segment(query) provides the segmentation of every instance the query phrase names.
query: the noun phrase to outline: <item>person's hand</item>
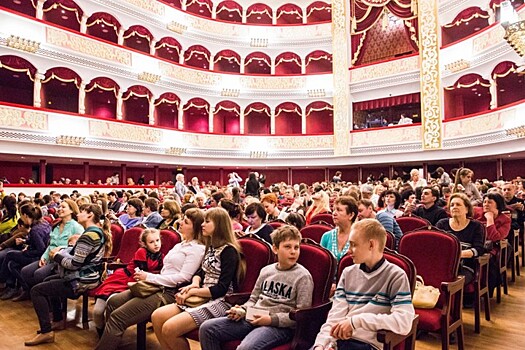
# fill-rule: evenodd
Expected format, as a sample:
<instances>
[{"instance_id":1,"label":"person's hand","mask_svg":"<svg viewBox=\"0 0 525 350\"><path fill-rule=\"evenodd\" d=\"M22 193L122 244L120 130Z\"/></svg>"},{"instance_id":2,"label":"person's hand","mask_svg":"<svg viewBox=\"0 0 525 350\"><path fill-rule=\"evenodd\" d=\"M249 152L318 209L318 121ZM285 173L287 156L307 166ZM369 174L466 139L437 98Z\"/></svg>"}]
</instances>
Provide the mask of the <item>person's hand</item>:
<instances>
[{"instance_id":1,"label":"person's hand","mask_svg":"<svg viewBox=\"0 0 525 350\"><path fill-rule=\"evenodd\" d=\"M228 318L234 321L239 321L245 317L245 312L240 312L240 310L241 310L245 311L238 305L235 305L235 306L231 308L226 312Z\"/></svg>"},{"instance_id":2,"label":"person's hand","mask_svg":"<svg viewBox=\"0 0 525 350\"><path fill-rule=\"evenodd\" d=\"M463 185L459 184L458 184L456 188L459 192L463 192L465 191L465 187Z\"/></svg>"},{"instance_id":3,"label":"person's hand","mask_svg":"<svg viewBox=\"0 0 525 350\"><path fill-rule=\"evenodd\" d=\"M484 214L484 218L485 217L487 221L492 220L490 221L494 221L494 213L492 212L485 212Z\"/></svg>"},{"instance_id":4,"label":"person's hand","mask_svg":"<svg viewBox=\"0 0 525 350\"><path fill-rule=\"evenodd\" d=\"M49 257L51 260L55 258L53 257L61 250L63 249L61 247L57 247L49 251Z\"/></svg>"},{"instance_id":5,"label":"person's hand","mask_svg":"<svg viewBox=\"0 0 525 350\"><path fill-rule=\"evenodd\" d=\"M269 316L263 316L255 314L254 317L255 318L251 321L249 322L254 326L267 326L271 325L271 317Z\"/></svg>"},{"instance_id":6,"label":"person's hand","mask_svg":"<svg viewBox=\"0 0 525 350\"><path fill-rule=\"evenodd\" d=\"M17 245L21 245L25 243L26 241L26 239L18 237L18 238L15 239L15 244Z\"/></svg>"},{"instance_id":7,"label":"person's hand","mask_svg":"<svg viewBox=\"0 0 525 350\"><path fill-rule=\"evenodd\" d=\"M234 232L237 238L240 238L244 236L246 234L241 230L235 230Z\"/></svg>"},{"instance_id":8,"label":"person's hand","mask_svg":"<svg viewBox=\"0 0 525 350\"><path fill-rule=\"evenodd\" d=\"M39 267L42 267L47 264L47 261L45 259L41 258L39 261Z\"/></svg>"},{"instance_id":9,"label":"person's hand","mask_svg":"<svg viewBox=\"0 0 525 350\"><path fill-rule=\"evenodd\" d=\"M187 294L191 289L198 288L199 286L194 284L190 284L190 285L183 287L179 289L179 294Z\"/></svg>"},{"instance_id":10,"label":"person's hand","mask_svg":"<svg viewBox=\"0 0 525 350\"><path fill-rule=\"evenodd\" d=\"M175 297L176 297L176 303L180 305L184 305L186 299L193 294L192 290L188 290L188 291L183 293L181 292L177 293Z\"/></svg>"},{"instance_id":11,"label":"person's hand","mask_svg":"<svg viewBox=\"0 0 525 350\"><path fill-rule=\"evenodd\" d=\"M350 339L353 333L353 331L350 320L344 320L337 323L337 324L333 326L330 334L331 336L337 339L344 340Z\"/></svg>"},{"instance_id":12,"label":"person's hand","mask_svg":"<svg viewBox=\"0 0 525 350\"><path fill-rule=\"evenodd\" d=\"M140 271L134 273L133 277L135 280L136 281L146 280L147 276L147 273L143 271L140 270Z\"/></svg>"}]
</instances>

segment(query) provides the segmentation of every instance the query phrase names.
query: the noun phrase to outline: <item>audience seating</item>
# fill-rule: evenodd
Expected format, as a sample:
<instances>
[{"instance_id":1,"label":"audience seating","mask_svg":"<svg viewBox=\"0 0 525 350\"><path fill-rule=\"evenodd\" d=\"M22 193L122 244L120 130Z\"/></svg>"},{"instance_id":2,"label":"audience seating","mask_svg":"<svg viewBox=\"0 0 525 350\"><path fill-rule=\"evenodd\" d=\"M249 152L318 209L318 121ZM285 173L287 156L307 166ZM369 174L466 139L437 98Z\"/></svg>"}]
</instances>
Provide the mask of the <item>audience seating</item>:
<instances>
[{"instance_id":1,"label":"audience seating","mask_svg":"<svg viewBox=\"0 0 525 350\"><path fill-rule=\"evenodd\" d=\"M119 267L115 264L121 264L125 266L128 263L132 260L136 251L140 246L140 237L144 229L139 227L132 227L125 231L122 237L118 252L108 260L112 263L112 267Z\"/></svg>"},{"instance_id":2,"label":"audience seating","mask_svg":"<svg viewBox=\"0 0 525 350\"><path fill-rule=\"evenodd\" d=\"M272 227L274 230L282 226L286 225L286 223L284 221L280 220L275 220L267 222L268 225L272 226Z\"/></svg>"},{"instance_id":3,"label":"audience seating","mask_svg":"<svg viewBox=\"0 0 525 350\"><path fill-rule=\"evenodd\" d=\"M396 239L395 235L391 232L387 230L386 229L387 238L386 242L385 247L391 250L396 250Z\"/></svg>"},{"instance_id":4,"label":"audience seating","mask_svg":"<svg viewBox=\"0 0 525 350\"><path fill-rule=\"evenodd\" d=\"M114 253L118 253L122 240L123 234L124 236L125 228L119 223L113 223L111 224L112 244L112 254Z\"/></svg>"},{"instance_id":5,"label":"audience seating","mask_svg":"<svg viewBox=\"0 0 525 350\"><path fill-rule=\"evenodd\" d=\"M52 227L53 225L54 218L48 215L46 216L44 216L41 218L48 222Z\"/></svg>"},{"instance_id":6,"label":"audience seating","mask_svg":"<svg viewBox=\"0 0 525 350\"><path fill-rule=\"evenodd\" d=\"M430 229L432 225L429 221L423 218L417 216L411 215L413 216L403 216L395 219L400 227L401 231L405 234L412 231L425 228Z\"/></svg>"},{"instance_id":7,"label":"audience seating","mask_svg":"<svg viewBox=\"0 0 525 350\"><path fill-rule=\"evenodd\" d=\"M168 254L168 253L174 246L182 241L182 238L180 234L176 230L172 229L164 229L160 231L161 241L161 251L164 257Z\"/></svg>"},{"instance_id":8,"label":"audience seating","mask_svg":"<svg viewBox=\"0 0 525 350\"><path fill-rule=\"evenodd\" d=\"M307 238L311 239L317 243L320 243L322 237L324 233L329 231L333 229L333 227L321 224L311 224L302 228L300 231L303 238Z\"/></svg>"},{"instance_id":9,"label":"audience seating","mask_svg":"<svg viewBox=\"0 0 525 350\"><path fill-rule=\"evenodd\" d=\"M334 227L335 225L333 219L333 217L331 213L321 213L312 217L310 221L310 224L313 224L320 223Z\"/></svg>"},{"instance_id":10,"label":"audience seating","mask_svg":"<svg viewBox=\"0 0 525 350\"><path fill-rule=\"evenodd\" d=\"M455 331L457 335L457 343L460 350L464 350L462 311L462 305L464 281L464 276L458 276L461 248L460 242L456 236L442 231L425 229L411 232L402 236L399 245L399 252L409 258L416 267L417 273L423 277L426 285L430 285L440 289L441 294L435 309L422 309L416 308L416 313L420 316L418 329L431 332L441 332L442 350L448 350L450 345L450 335Z\"/></svg>"},{"instance_id":11,"label":"audience seating","mask_svg":"<svg viewBox=\"0 0 525 350\"><path fill-rule=\"evenodd\" d=\"M513 251L512 256L510 260L511 276L511 281L515 283L516 277L517 276L515 275L520 276L520 266L519 243L519 230L515 229L517 230L512 230L510 237L512 240Z\"/></svg>"},{"instance_id":12,"label":"audience seating","mask_svg":"<svg viewBox=\"0 0 525 350\"><path fill-rule=\"evenodd\" d=\"M496 260L498 264L498 270L501 276L500 283L497 285L496 290L497 295L496 297L497 303L501 303L501 287L503 284L504 294L508 294L507 266L508 250L508 243L506 238L495 243L499 246L498 252L496 256Z\"/></svg>"}]
</instances>

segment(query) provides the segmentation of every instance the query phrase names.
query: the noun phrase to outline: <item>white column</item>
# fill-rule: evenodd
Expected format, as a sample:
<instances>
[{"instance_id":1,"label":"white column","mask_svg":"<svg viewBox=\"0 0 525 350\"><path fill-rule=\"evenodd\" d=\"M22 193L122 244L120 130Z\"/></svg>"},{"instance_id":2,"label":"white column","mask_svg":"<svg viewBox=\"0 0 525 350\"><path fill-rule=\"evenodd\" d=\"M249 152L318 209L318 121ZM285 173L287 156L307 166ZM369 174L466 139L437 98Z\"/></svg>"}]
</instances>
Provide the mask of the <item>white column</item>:
<instances>
[{"instance_id":1,"label":"white column","mask_svg":"<svg viewBox=\"0 0 525 350\"><path fill-rule=\"evenodd\" d=\"M42 20L43 18L43 6L46 0L38 0L36 10L36 18Z\"/></svg>"},{"instance_id":2,"label":"white column","mask_svg":"<svg viewBox=\"0 0 525 350\"><path fill-rule=\"evenodd\" d=\"M273 135L275 134L275 111L272 107L271 112L271 114L270 119L271 117L270 123L271 121L270 130L270 134Z\"/></svg>"},{"instance_id":3,"label":"white column","mask_svg":"<svg viewBox=\"0 0 525 350\"><path fill-rule=\"evenodd\" d=\"M117 44L121 46L124 44L124 32L125 32L124 28L121 27L119 30L118 35L118 39Z\"/></svg>"},{"instance_id":4,"label":"white column","mask_svg":"<svg viewBox=\"0 0 525 350\"><path fill-rule=\"evenodd\" d=\"M303 24L307 24L307 7L302 7L302 22Z\"/></svg>"},{"instance_id":5,"label":"white column","mask_svg":"<svg viewBox=\"0 0 525 350\"><path fill-rule=\"evenodd\" d=\"M178 129L181 130L184 128L184 115L183 104L181 100L178 107Z\"/></svg>"},{"instance_id":6,"label":"white column","mask_svg":"<svg viewBox=\"0 0 525 350\"><path fill-rule=\"evenodd\" d=\"M85 101L86 93L85 89L86 87L86 83L83 81L82 80L79 89L78 108L78 113L81 114L85 114Z\"/></svg>"},{"instance_id":7,"label":"white column","mask_svg":"<svg viewBox=\"0 0 525 350\"><path fill-rule=\"evenodd\" d=\"M33 106L37 108L41 108L41 99L42 81L45 77L44 73L36 72L34 79L33 98Z\"/></svg>"},{"instance_id":8,"label":"white column","mask_svg":"<svg viewBox=\"0 0 525 350\"><path fill-rule=\"evenodd\" d=\"M181 9L182 11L186 11L187 7L186 0L181 0Z\"/></svg>"},{"instance_id":9,"label":"white column","mask_svg":"<svg viewBox=\"0 0 525 350\"><path fill-rule=\"evenodd\" d=\"M116 119L118 120L122 120L123 118L123 94L120 90L117 95L116 108Z\"/></svg>"},{"instance_id":10,"label":"white column","mask_svg":"<svg viewBox=\"0 0 525 350\"><path fill-rule=\"evenodd\" d=\"M149 114L148 112L149 125L155 125L155 100L152 95L152 97L149 100Z\"/></svg>"},{"instance_id":11,"label":"white column","mask_svg":"<svg viewBox=\"0 0 525 350\"><path fill-rule=\"evenodd\" d=\"M179 64L183 65L184 63L185 50L182 48L181 47L179 54Z\"/></svg>"},{"instance_id":12,"label":"white column","mask_svg":"<svg viewBox=\"0 0 525 350\"><path fill-rule=\"evenodd\" d=\"M212 54L210 52L209 65L209 70L212 71L214 70L214 58Z\"/></svg>"},{"instance_id":13,"label":"white column","mask_svg":"<svg viewBox=\"0 0 525 350\"><path fill-rule=\"evenodd\" d=\"M211 12L212 19L216 19L216 14L218 2L213 2L212 9L212 14Z\"/></svg>"},{"instance_id":14,"label":"white column","mask_svg":"<svg viewBox=\"0 0 525 350\"><path fill-rule=\"evenodd\" d=\"M242 23L246 23L247 13L246 14L247 8L248 7L244 7L242 13Z\"/></svg>"},{"instance_id":15,"label":"white column","mask_svg":"<svg viewBox=\"0 0 525 350\"><path fill-rule=\"evenodd\" d=\"M82 17L80 25L80 32L84 34L86 34L87 30L87 24L88 16L84 14Z\"/></svg>"},{"instance_id":16,"label":"white column","mask_svg":"<svg viewBox=\"0 0 525 350\"><path fill-rule=\"evenodd\" d=\"M208 115L208 119L209 127L208 129L210 133L213 133L214 131L214 112L215 108L214 107L210 105Z\"/></svg>"},{"instance_id":17,"label":"white column","mask_svg":"<svg viewBox=\"0 0 525 350\"><path fill-rule=\"evenodd\" d=\"M240 59L240 74L244 74L245 72L245 56L241 56Z\"/></svg>"},{"instance_id":18,"label":"white column","mask_svg":"<svg viewBox=\"0 0 525 350\"><path fill-rule=\"evenodd\" d=\"M306 107L304 107L302 108L301 123L301 132L302 134L306 134Z\"/></svg>"},{"instance_id":19,"label":"white column","mask_svg":"<svg viewBox=\"0 0 525 350\"><path fill-rule=\"evenodd\" d=\"M306 74L306 57L304 57L301 61L301 74Z\"/></svg>"},{"instance_id":20,"label":"white column","mask_svg":"<svg viewBox=\"0 0 525 350\"><path fill-rule=\"evenodd\" d=\"M241 108L239 117L240 119L240 134L245 134L245 123L244 108L243 110L241 106Z\"/></svg>"},{"instance_id":21,"label":"white column","mask_svg":"<svg viewBox=\"0 0 525 350\"><path fill-rule=\"evenodd\" d=\"M277 17L276 12L273 8L272 11L272 24L275 25L277 24Z\"/></svg>"},{"instance_id":22,"label":"white column","mask_svg":"<svg viewBox=\"0 0 525 350\"><path fill-rule=\"evenodd\" d=\"M156 41L153 39L151 39L149 47L150 53L150 55L154 56L155 54L155 49Z\"/></svg>"},{"instance_id":23,"label":"white column","mask_svg":"<svg viewBox=\"0 0 525 350\"><path fill-rule=\"evenodd\" d=\"M491 96L490 105L490 109L493 109L498 107L497 90L497 84L495 79L490 78L489 80L490 82L490 86L489 91Z\"/></svg>"},{"instance_id":24,"label":"white column","mask_svg":"<svg viewBox=\"0 0 525 350\"><path fill-rule=\"evenodd\" d=\"M275 58L271 58L270 56L271 63L270 61L271 65L271 75L275 75Z\"/></svg>"}]
</instances>

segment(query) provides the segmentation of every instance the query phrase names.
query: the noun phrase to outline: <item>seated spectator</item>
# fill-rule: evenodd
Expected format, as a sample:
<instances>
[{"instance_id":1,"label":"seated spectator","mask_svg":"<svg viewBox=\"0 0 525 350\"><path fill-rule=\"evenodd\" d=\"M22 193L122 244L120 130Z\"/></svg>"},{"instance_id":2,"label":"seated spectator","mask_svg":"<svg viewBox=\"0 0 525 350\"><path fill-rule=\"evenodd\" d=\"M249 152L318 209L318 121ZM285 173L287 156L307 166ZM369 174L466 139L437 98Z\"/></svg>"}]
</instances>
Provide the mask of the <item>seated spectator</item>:
<instances>
[{"instance_id":1,"label":"seated spectator","mask_svg":"<svg viewBox=\"0 0 525 350\"><path fill-rule=\"evenodd\" d=\"M144 217L142 223L143 225L149 228L155 228L160 225L163 220L163 218L158 212L159 201L155 198L150 197L145 200L143 210Z\"/></svg>"},{"instance_id":2,"label":"seated spectator","mask_svg":"<svg viewBox=\"0 0 525 350\"><path fill-rule=\"evenodd\" d=\"M291 225L295 227L299 230L306 226L306 222L303 214L299 213L293 212L286 216L285 222L289 225Z\"/></svg>"},{"instance_id":3,"label":"seated spectator","mask_svg":"<svg viewBox=\"0 0 525 350\"><path fill-rule=\"evenodd\" d=\"M410 179L409 183L413 190L416 190L417 187L423 187L427 186L427 184L426 180L420 177L420 174L418 169L412 169L410 172Z\"/></svg>"},{"instance_id":4,"label":"seated spectator","mask_svg":"<svg viewBox=\"0 0 525 350\"><path fill-rule=\"evenodd\" d=\"M156 228L160 230L167 229L171 227L177 228L177 222L182 215L181 209L179 205L176 201L172 200L165 200L162 205L162 209L161 209L160 213L162 220Z\"/></svg>"},{"instance_id":5,"label":"seated spectator","mask_svg":"<svg viewBox=\"0 0 525 350\"><path fill-rule=\"evenodd\" d=\"M222 199L219 204L219 205L227 211L231 219L232 223L232 228L234 232L237 231L242 231L243 227L241 223L242 213L242 209L240 205L236 203L229 199Z\"/></svg>"},{"instance_id":6,"label":"seated spectator","mask_svg":"<svg viewBox=\"0 0 525 350\"><path fill-rule=\"evenodd\" d=\"M320 245L332 252L338 262L349 251L350 245L350 241L349 239L352 226L357 219L358 213L358 205L354 198L347 196L342 196L337 198L334 204L334 210L332 214L334 223L337 227L325 233L322 236Z\"/></svg>"},{"instance_id":7,"label":"seated spectator","mask_svg":"<svg viewBox=\"0 0 525 350\"><path fill-rule=\"evenodd\" d=\"M399 193L393 190L385 190L380 196L378 200L378 207L382 209L377 212L380 213L385 213L390 216L394 218L400 217L403 215L403 211L399 210L401 203L401 197Z\"/></svg>"},{"instance_id":8,"label":"seated spectator","mask_svg":"<svg viewBox=\"0 0 525 350\"><path fill-rule=\"evenodd\" d=\"M118 201L117 194L113 191L108 194L109 203L108 201L108 210L114 213L118 213L120 209L121 203Z\"/></svg>"},{"instance_id":9,"label":"seated spectator","mask_svg":"<svg viewBox=\"0 0 525 350\"><path fill-rule=\"evenodd\" d=\"M278 203L284 207L288 207L292 205L294 203L296 195L296 192L292 186L289 186L285 189L283 197L279 202L281 203Z\"/></svg>"},{"instance_id":10,"label":"seated spectator","mask_svg":"<svg viewBox=\"0 0 525 350\"><path fill-rule=\"evenodd\" d=\"M144 206L143 201L137 198L133 198L128 201L128 205L126 210L126 214L120 215L117 220L127 229L138 225L142 223L142 211Z\"/></svg>"},{"instance_id":11,"label":"seated spectator","mask_svg":"<svg viewBox=\"0 0 525 350\"><path fill-rule=\"evenodd\" d=\"M16 199L10 196L4 196L1 202L1 206L2 214L0 224L0 242L6 241L9 237L9 233L13 228L17 226L17 223L20 216L18 212L17 207Z\"/></svg>"},{"instance_id":12,"label":"seated spectator","mask_svg":"<svg viewBox=\"0 0 525 350\"><path fill-rule=\"evenodd\" d=\"M200 192L195 195L195 201L198 208L202 209L206 209L206 196L204 193Z\"/></svg>"},{"instance_id":13,"label":"seated spectator","mask_svg":"<svg viewBox=\"0 0 525 350\"><path fill-rule=\"evenodd\" d=\"M438 167L436 170L436 174L438 177L438 182L437 182L439 186L444 187L442 186L446 186L448 187L451 183L451 179L449 175L442 167Z\"/></svg>"},{"instance_id":14,"label":"seated spectator","mask_svg":"<svg viewBox=\"0 0 525 350\"><path fill-rule=\"evenodd\" d=\"M283 220L286 215L283 212L282 216L280 211L277 207L278 205L278 200L276 195L274 194L276 193L269 193L262 196L261 197L260 201L263 206L264 206L266 214L266 221L273 221L279 219Z\"/></svg>"},{"instance_id":15,"label":"seated spectator","mask_svg":"<svg viewBox=\"0 0 525 350\"><path fill-rule=\"evenodd\" d=\"M329 197L327 193L321 189L321 190L317 191L312 194L311 198L313 202L305 214L306 224L309 225L311 220L315 215L323 213L330 213L330 208Z\"/></svg>"},{"instance_id":16,"label":"seated spectator","mask_svg":"<svg viewBox=\"0 0 525 350\"><path fill-rule=\"evenodd\" d=\"M409 203L405 208L405 215L415 215L425 219L429 221L434 226L440 219L449 218L445 210L437 205L436 206L436 202L439 198L439 194L438 190L432 187L428 186L423 188L421 195L420 205L416 205L415 203Z\"/></svg>"},{"instance_id":17,"label":"seated spectator","mask_svg":"<svg viewBox=\"0 0 525 350\"><path fill-rule=\"evenodd\" d=\"M503 194L507 208L511 211L512 229L519 229L522 234L524 229L525 215L525 200L516 196L516 185L512 183L505 183L503 187Z\"/></svg>"},{"instance_id":18,"label":"seated spectator","mask_svg":"<svg viewBox=\"0 0 525 350\"><path fill-rule=\"evenodd\" d=\"M249 225L244 232L247 234L255 234L271 244L271 240L270 235L273 230L272 226L265 223L266 213L264 207L261 203L257 202L253 202L246 207L245 211L245 215L247 219Z\"/></svg>"},{"instance_id":19,"label":"seated spectator","mask_svg":"<svg viewBox=\"0 0 525 350\"><path fill-rule=\"evenodd\" d=\"M410 332L415 313L411 300L411 293L408 279L404 271L397 266L385 260L383 252L386 241L386 234L384 229L377 220L365 219L354 224L350 233L351 253L355 265L345 268L338 284L332 306L326 322L322 327L315 341L313 350L336 349L342 350L359 349L371 350L382 348L376 337L379 330L385 330L404 335ZM382 300L387 302L378 302Z\"/></svg>"},{"instance_id":20,"label":"seated spectator","mask_svg":"<svg viewBox=\"0 0 525 350\"><path fill-rule=\"evenodd\" d=\"M396 247L403 234L403 233L396 220L391 216L383 212L376 214L373 207L373 203L369 200L365 199L361 199L358 203L358 220L367 219L375 219L379 221L386 231L393 233L396 239Z\"/></svg>"},{"instance_id":21,"label":"seated spectator","mask_svg":"<svg viewBox=\"0 0 525 350\"><path fill-rule=\"evenodd\" d=\"M310 272L297 262L300 252L301 235L295 227L289 226L282 226L271 234L273 243L272 250L277 256L277 263L266 266L261 271L248 301L242 305L236 305L228 310L226 317L217 318L205 321L199 329L199 338L202 350L221 350L221 343L232 340L243 340L237 349L270 349L287 343L293 338L295 321L290 318L289 313L294 309L310 307L312 302L313 282ZM252 307L267 311L269 315L258 315L256 310L253 319L247 319L247 310ZM270 284L276 286L280 286L277 292L271 288L267 288Z\"/></svg>"}]
</instances>

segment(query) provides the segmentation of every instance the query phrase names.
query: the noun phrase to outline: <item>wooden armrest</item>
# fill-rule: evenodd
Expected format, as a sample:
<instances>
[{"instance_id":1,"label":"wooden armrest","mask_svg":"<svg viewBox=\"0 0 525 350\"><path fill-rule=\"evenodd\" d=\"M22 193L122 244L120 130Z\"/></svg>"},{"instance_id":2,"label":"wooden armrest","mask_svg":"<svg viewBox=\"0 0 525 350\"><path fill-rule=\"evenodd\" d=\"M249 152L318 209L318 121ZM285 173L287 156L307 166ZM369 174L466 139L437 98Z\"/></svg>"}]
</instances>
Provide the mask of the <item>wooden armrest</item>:
<instances>
[{"instance_id":1,"label":"wooden armrest","mask_svg":"<svg viewBox=\"0 0 525 350\"><path fill-rule=\"evenodd\" d=\"M488 264L489 263L490 255L489 253L486 253L482 255L477 257L474 259L475 263L475 267L481 267Z\"/></svg>"},{"instance_id":2,"label":"wooden armrest","mask_svg":"<svg viewBox=\"0 0 525 350\"><path fill-rule=\"evenodd\" d=\"M321 326L325 323L328 313L332 306L332 302L330 300L329 302L308 308L292 310L289 314L290 319L295 320L296 322L295 334L293 339L291 349L309 349L314 343L316 337L320 330Z\"/></svg>"},{"instance_id":3,"label":"wooden armrest","mask_svg":"<svg viewBox=\"0 0 525 350\"><path fill-rule=\"evenodd\" d=\"M247 301L249 300L250 294L251 293L230 293L225 296L225 301L231 305L239 305L243 304Z\"/></svg>"},{"instance_id":4,"label":"wooden armrest","mask_svg":"<svg viewBox=\"0 0 525 350\"><path fill-rule=\"evenodd\" d=\"M464 276L458 276L455 281L447 282L442 282L440 288L440 290L448 295L449 294L454 294L459 291L463 289L464 285Z\"/></svg>"},{"instance_id":5,"label":"wooden armrest","mask_svg":"<svg viewBox=\"0 0 525 350\"><path fill-rule=\"evenodd\" d=\"M377 339L380 343L387 344L388 348L392 349L403 341L411 337L415 337L415 335L419 321L419 315L416 314L413 319L411 328L409 334L403 335L397 334L391 331L385 330L379 330L377 333ZM415 343L411 346L413 350Z\"/></svg>"}]
</instances>

